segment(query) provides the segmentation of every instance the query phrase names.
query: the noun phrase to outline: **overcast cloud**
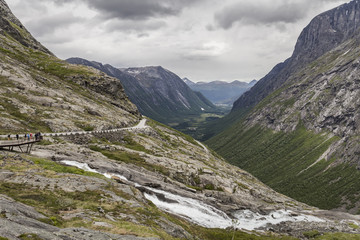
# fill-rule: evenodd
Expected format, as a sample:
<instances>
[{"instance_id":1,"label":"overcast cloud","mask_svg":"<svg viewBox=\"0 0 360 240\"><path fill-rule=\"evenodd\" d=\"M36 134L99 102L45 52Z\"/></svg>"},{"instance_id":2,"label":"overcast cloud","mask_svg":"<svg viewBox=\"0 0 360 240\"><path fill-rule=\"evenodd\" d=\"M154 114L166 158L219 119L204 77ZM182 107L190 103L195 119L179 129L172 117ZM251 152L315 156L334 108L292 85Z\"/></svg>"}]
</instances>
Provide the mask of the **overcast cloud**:
<instances>
[{"instance_id":1,"label":"overcast cloud","mask_svg":"<svg viewBox=\"0 0 360 240\"><path fill-rule=\"evenodd\" d=\"M111 64L117 67L125 67L155 65L161 65L182 77L187 77L193 81L236 80L250 81L254 79L259 79L269 72L273 66L291 56L298 36L303 28L318 14L349 1L345 0L227 0L220 1L210 0L49 0L6 0L15 14L36 38L60 58L79 57Z\"/></svg>"}]
</instances>

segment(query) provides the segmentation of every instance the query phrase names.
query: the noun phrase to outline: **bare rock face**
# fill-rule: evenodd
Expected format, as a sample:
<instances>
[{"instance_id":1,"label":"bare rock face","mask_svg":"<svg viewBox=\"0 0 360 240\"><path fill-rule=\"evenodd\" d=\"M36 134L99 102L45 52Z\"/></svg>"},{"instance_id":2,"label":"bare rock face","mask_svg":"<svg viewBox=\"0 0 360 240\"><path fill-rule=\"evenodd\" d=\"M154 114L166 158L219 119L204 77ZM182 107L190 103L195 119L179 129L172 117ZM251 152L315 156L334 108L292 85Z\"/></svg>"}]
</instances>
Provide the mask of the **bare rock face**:
<instances>
[{"instance_id":1,"label":"bare rock face","mask_svg":"<svg viewBox=\"0 0 360 240\"><path fill-rule=\"evenodd\" d=\"M358 45L360 36L356 35L354 39L341 45L332 51L326 54L302 70L300 74L291 76L288 80L289 85L280 92L269 98L268 104L247 116L246 124L253 125L259 123L276 131L282 131L289 132L294 131L300 120L307 129L319 133L326 132L338 137L342 143L338 142L332 146L331 153L339 152L337 157L344 162L359 163L357 155L358 151L357 144L354 144L354 137L358 136L360 127L359 117L360 77L358 69L360 64L357 56L360 51Z\"/></svg>"},{"instance_id":2,"label":"bare rock face","mask_svg":"<svg viewBox=\"0 0 360 240\"><path fill-rule=\"evenodd\" d=\"M352 38L357 31L360 21L360 3L354 0L354 1L343 5L321 14L314 18L306 28L301 33L297 41L293 55L284 62L279 64L267 75L258 82L253 88L238 99L234 104L233 111L244 109L254 106L271 93L288 81L289 77L297 72L302 68L327 52L335 48L346 41Z\"/></svg>"},{"instance_id":3,"label":"bare rock face","mask_svg":"<svg viewBox=\"0 0 360 240\"><path fill-rule=\"evenodd\" d=\"M360 3L354 0L353 1L321 14L314 18L306 28L302 32L299 37L292 57L300 61L307 62L315 59L342 43L352 37L356 33L360 23Z\"/></svg>"}]
</instances>

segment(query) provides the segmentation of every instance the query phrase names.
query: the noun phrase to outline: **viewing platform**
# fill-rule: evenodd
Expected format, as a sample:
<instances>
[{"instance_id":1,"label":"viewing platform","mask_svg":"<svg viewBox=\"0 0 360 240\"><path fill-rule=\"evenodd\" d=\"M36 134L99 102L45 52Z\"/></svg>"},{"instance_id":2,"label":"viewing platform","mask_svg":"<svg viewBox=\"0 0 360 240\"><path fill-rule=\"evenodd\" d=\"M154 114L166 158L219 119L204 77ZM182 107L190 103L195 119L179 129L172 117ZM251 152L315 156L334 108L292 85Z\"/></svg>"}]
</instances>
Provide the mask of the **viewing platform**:
<instances>
[{"instance_id":1,"label":"viewing platform","mask_svg":"<svg viewBox=\"0 0 360 240\"><path fill-rule=\"evenodd\" d=\"M30 153L34 144L41 141L41 139L33 140L26 140L20 139L22 140L16 140L0 141L0 149L7 149L11 151L15 150L14 149L14 147L18 147L22 153Z\"/></svg>"}]
</instances>

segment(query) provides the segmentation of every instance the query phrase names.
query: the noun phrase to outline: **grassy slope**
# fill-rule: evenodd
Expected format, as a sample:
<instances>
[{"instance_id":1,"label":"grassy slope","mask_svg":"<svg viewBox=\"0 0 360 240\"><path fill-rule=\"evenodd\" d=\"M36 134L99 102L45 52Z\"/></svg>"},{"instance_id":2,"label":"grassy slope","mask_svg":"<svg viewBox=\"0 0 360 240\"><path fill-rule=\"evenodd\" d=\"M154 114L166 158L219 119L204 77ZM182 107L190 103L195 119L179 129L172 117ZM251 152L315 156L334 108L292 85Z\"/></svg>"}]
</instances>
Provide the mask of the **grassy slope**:
<instances>
[{"instance_id":1,"label":"grassy slope","mask_svg":"<svg viewBox=\"0 0 360 240\"><path fill-rule=\"evenodd\" d=\"M337 138L335 137L329 139L326 135L317 135L300 127L295 131L291 133L285 133L281 132L275 133L272 130L256 126L249 129L242 128L234 130L237 133L235 138L219 137L208 142L217 151L232 163L240 167L245 169L276 190L298 200L327 210L341 206L341 196L345 196L354 202L360 200L356 195L360 190L360 173L353 167L344 164L333 167L326 170L332 162L323 160L307 170L301 173L319 158ZM343 172L339 178L339 171Z\"/></svg>"},{"instance_id":2,"label":"grassy slope","mask_svg":"<svg viewBox=\"0 0 360 240\"><path fill-rule=\"evenodd\" d=\"M337 137L328 138L326 134L322 135L315 134L301 126L295 131L291 133L277 132L258 126L253 127L249 129L244 128L240 123L207 143L214 148L214 149L232 163L250 172L275 190L305 203L325 209L333 209L345 204L348 210L354 208L353 211L359 211L358 207L354 204L360 200L358 193L360 192L360 172L353 166L342 164L327 168L332 164L332 160L328 161L322 160L307 170L310 165L320 158L323 153L327 150L331 143L337 140ZM346 203L342 201L342 197L346 197L349 202Z\"/></svg>"},{"instance_id":3,"label":"grassy slope","mask_svg":"<svg viewBox=\"0 0 360 240\"><path fill-rule=\"evenodd\" d=\"M299 123L295 131L289 133L281 132L276 132L259 125L246 126L245 121L249 116L256 117L264 111L271 109L280 120L287 111L295 113L289 117L298 116L299 122L305 122L309 125L312 118L308 116L300 120L299 110L294 107L297 100L301 98L303 93L308 93L308 88L299 88L300 81L306 86L323 74L333 71L338 66L345 66L355 59L359 51L356 41L350 41L336 50L321 57L299 72L290 77L288 83L265 98L247 114L240 114L236 122L216 136L206 142L230 162L248 171L276 190L300 201L322 208L331 209L343 206L354 213L359 212L360 207L356 202L360 201L360 173L354 166L344 163L338 165L340 159L334 158L328 161L322 160L308 170L301 172L319 159L333 141L339 140L335 137L329 139L326 132L316 134L306 129ZM317 101L328 101L333 97L330 92L323 91ZM300 90L292 98L288 97L286 90L293 87ZM337 75L341 80L343 72L330 78L334 79ZM315 110L319 110L315 102ZM330 81L330 85L334 83Z\"/></svg>"}]
</instances>

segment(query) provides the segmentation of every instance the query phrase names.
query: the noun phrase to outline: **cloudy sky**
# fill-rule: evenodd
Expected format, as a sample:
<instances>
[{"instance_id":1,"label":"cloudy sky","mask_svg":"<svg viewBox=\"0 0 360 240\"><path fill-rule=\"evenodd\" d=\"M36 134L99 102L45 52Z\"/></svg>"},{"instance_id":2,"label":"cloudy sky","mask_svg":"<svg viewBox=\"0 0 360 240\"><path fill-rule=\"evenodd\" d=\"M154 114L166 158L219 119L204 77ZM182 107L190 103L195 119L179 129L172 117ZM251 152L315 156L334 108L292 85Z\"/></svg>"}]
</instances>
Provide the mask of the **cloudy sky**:
<instances>
[{"instance_id":1,"label":"cloudy sky","mask_svg":"<svg viewBox=\"0 0 360 240\"><path fill-rule=\"evenodd\" d=\"M254 79L259 79L269 72L273 66L291 56L297 38L301 31L315 15L351 0L30 0L6 0L13 12L36 38L61 59L72 57L79 57L110 64L116 67L132 67L161 65L182 77L187 77L193 81L234 80L250 81Z\"/></svg>"}]
</instances>

